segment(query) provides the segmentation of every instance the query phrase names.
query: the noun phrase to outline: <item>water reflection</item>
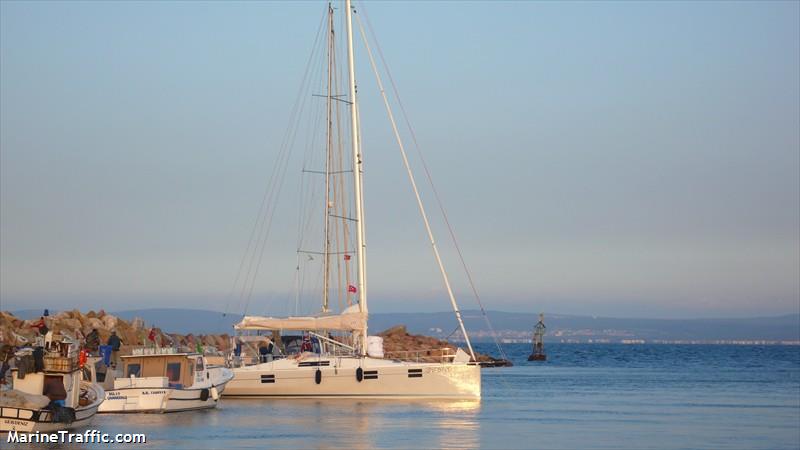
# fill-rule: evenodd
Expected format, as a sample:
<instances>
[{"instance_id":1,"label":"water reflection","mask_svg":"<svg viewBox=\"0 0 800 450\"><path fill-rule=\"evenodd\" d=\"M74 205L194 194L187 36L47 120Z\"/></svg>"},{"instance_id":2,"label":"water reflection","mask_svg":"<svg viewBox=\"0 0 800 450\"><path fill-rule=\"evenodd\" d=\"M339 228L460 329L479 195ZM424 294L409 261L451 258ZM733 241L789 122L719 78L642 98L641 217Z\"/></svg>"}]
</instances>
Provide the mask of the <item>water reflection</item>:
<instances>
[{"instance_id":1,"label":"water reflection","mask_svg":"<svg viewBox=\"0 0 800 450\"><path fill-rule=\"evenodd\" d=\"M480 401L444 400L302 399L240 400L230 399L225 401L225 409L239 418L229 417L225 422L235 421L237 428L226 433L239 441L259 442L270 447L316 447L320 448L343 447L358 449L379 447L388 440L402 446L416 446L421 442L438 443L437 447L478 447L480 430L478 420ZM260 433L253 430L269 430L269 433Z\"/></svg>"},{"instance_id":2,"label":"water reflection","mask_svg":"<svg viewBox=\"0 0 800 450\"><path fill-rule=\"evenodd\" d=\"M573 357L577 346L551 347L549 363L535 366L521 363L514 367L483 372L483 397L480 401L329 399L256 399L250 400L224 399L216 410L158 415L99 415L91 428L107 433L147 433L148 443L137 448L201 449L208 448L249 449L278 448L517 448L521 447L606 449L675 448L798 448L800 411L797 393L800 389L800 347L770 347L766 356L747 347L702 346L658 347L664 358L646 367L619 367L617 358L595 361L588 366ZM706 368L682 359L686 352L694 352L709 361ZM639 354L643 350L619 346L612 351ZM0 440L0 448L32 448L27 445L10 445ZM519 345L519 358L526 358L530 347ZM85 447L131 449L131 445Z\"/></svg>"}]
</instances>

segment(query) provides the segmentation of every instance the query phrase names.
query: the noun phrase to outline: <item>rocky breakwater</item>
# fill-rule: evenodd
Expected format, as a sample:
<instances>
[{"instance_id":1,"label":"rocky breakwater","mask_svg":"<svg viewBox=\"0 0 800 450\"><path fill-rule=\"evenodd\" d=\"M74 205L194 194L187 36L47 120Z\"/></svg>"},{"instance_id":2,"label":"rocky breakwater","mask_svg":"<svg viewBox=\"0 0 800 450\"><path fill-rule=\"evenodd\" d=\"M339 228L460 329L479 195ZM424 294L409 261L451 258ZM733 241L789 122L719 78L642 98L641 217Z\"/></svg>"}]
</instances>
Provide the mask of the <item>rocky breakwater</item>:
<instances>
[{"instance_id":1,"label":"rocky breakwater","mask_svg":"<svg viewBox=\"0 0 800 450\"><path fill-rule=\"evenodd\" d=\"M439 362L443 360L443 355L455 353L458 345L432 337L421 335L413 335L408 333L406 327L402 325L397 325L378 334L383 338L384 354L386 358L392 358L424 362ZM500 360L487 355L476 352L475 356L482 365L496 365Z\"/></svg>"},{"instance_id":2,"label":"rocky breakwater","mask_svg":"<svg viewBox=\"0 0 800 450\"><path fill-rule=\"evenodd\" d=\"M90 311L84 314L77 310L59 312L45 318L47 327L54 332L73 338L85 336L95 328L98 332L101 343L106 343L113 330L123 341L121 354L129 354L132 348L152 344L148 337L152 329L156 342L162 346L176 346L194 350L201 345L206 352L215 350L222 352L230 350L230 338L229 334L184 335L166 332L138 318L128 321L103 311ZM439 362L447 359L444 355L454 355L458 345L428 336L409 334L405 326L399 325L378 334L383 338L384 354L386 358L428 362ZM31 326L39 320L23 320L8 312L0 312L0 345L22 346L34 343L39 330ZM476 353L477 360L483 365L505 365L503 361L487 355ZM250 349L252 354L257 353L256 349Z\"/></svg>"},{"instance_id":3,"label":"rocky breakwater","mask_svg":"<svg viewBox=\"0 0 800 450\"><path fill-rule=\"evenodd\" d=\"M199 343L205 349L212 347L223 352L229 348L229 338L228 334L216 335L184 335L168 333L157 327L148 326L142 319L136 318L129 322L105 311L90 311L84 314L77 310L59 312L45 318L46 326L55 333L74 338L88 335L95 328L98 332L101 344L106 342L114 330L123 342L122 353L126 354L134 347L152 343L148 338L152 329L157 343L163 346L180 346L195 349ZM0 344L19 346L33 343L39 331L32 326L39 320L23 320L4 310L0 315Z\"/></svg>"}]
</instances>

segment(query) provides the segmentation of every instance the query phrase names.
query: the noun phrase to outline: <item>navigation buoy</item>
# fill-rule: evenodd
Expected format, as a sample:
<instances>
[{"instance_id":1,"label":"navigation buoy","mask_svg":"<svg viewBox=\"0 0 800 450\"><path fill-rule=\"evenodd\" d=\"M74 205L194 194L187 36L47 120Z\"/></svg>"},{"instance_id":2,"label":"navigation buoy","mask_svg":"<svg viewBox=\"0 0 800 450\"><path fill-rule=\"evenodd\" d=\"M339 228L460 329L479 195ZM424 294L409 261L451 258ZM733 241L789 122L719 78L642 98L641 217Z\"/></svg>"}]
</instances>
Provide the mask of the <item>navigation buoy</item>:
<instances>
[{"instance_id":1,"label":"navigation buoy","mask_svg":"<svg viewBox=\"0 0 800 450\"><path fill-rule=\"evenodd\" d=\"M546 361L546 354L544 353L543 342L543 338L546 328L543 322L544 318L543 313L540 313L539 317L539 321L534 328L533 337L533 344L532 353L528 356L528 361Z\"/></svg>"}]
</instances>

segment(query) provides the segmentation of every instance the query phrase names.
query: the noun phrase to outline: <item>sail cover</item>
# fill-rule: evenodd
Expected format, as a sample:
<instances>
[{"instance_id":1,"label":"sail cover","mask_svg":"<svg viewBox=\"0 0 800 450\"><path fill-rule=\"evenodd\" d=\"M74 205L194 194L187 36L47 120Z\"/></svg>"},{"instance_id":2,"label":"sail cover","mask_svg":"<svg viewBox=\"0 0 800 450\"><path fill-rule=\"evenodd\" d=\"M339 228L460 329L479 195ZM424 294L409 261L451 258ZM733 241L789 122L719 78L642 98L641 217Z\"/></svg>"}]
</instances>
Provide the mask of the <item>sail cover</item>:
<instances>
[{"instance_id":1,"label":"sail cover","mask_svg":"<svg viewBox=\"0 0 800 450\"><path fill-rule=\"evenodd\" d=\"M259 316L245 316L242 321L235 325L235 329L242 330L326 330L349 331L364 331L368 314L358 311L358 305L353 305L337 315L328 315L293 317L283 317L283 318Z\"/></svg>"}]
</instances>

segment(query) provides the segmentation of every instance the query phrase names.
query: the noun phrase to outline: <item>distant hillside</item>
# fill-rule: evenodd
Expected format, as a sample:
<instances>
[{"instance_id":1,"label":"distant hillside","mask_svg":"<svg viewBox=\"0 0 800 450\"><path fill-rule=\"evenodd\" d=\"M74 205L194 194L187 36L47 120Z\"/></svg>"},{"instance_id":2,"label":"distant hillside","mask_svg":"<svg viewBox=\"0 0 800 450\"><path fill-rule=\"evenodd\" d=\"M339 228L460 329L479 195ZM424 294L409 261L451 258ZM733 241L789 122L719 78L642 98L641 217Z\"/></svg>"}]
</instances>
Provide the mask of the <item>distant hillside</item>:
<instances>
[{"instance_id":1,"label":"distant hillside","mask_svg":"<svg viewBox=\"0 0 800 450\"><path fill-rule=\"evenodd\" d=\"M657 340L674 341L765 340L800 341L800 314L744 319L657 319L617 318L546 314L547 336L580 341L607 339L613 341L641 339L649 341ZM457 323L451 312L421 314L376 314L370 317L370 326L380 330L396 323L405 323L411 333L430 333L435 329L442 329L441 333L448 334L455 330ZM513 339L530 338L532 328L538 321L538 314L488 311L492 326L503 337ZM463 311L466 328L478 338L488 338L488 329L483 315L478 311Z\"/></svg>"},{"instance_id":2,"label":"distant hillside","mask_svg":"<svg viewBox=\"0 0 800 450\"><path fill-rule=\"evenodd\" d=\"M800 314L744 319L642 319L598 317L546 314L545 318L548 339L552 341L602 341L616 342L627 340L666 341L737 341L754 340L777 341L800 341ZM154 325L172 333L188 334L229 333L241 316L205 310L175 309L144 309L112 312L127 321L139 316L149 325ZM399 324L406 325L409 332L445 338L456 330L457 324L452 312L433 313L378 313L370 315L370 333L377 333ZM533 326L538 320L538 314L489 311L488 315L494 328L502 338L510 340L528 340ZM463 312L466 326L472 337L478 340L487 340L491 337L481 312L468 310ZM41 310L14 311L15 316L23 318L33 318L41 315Z\"/></svg>"}]
</instances>

